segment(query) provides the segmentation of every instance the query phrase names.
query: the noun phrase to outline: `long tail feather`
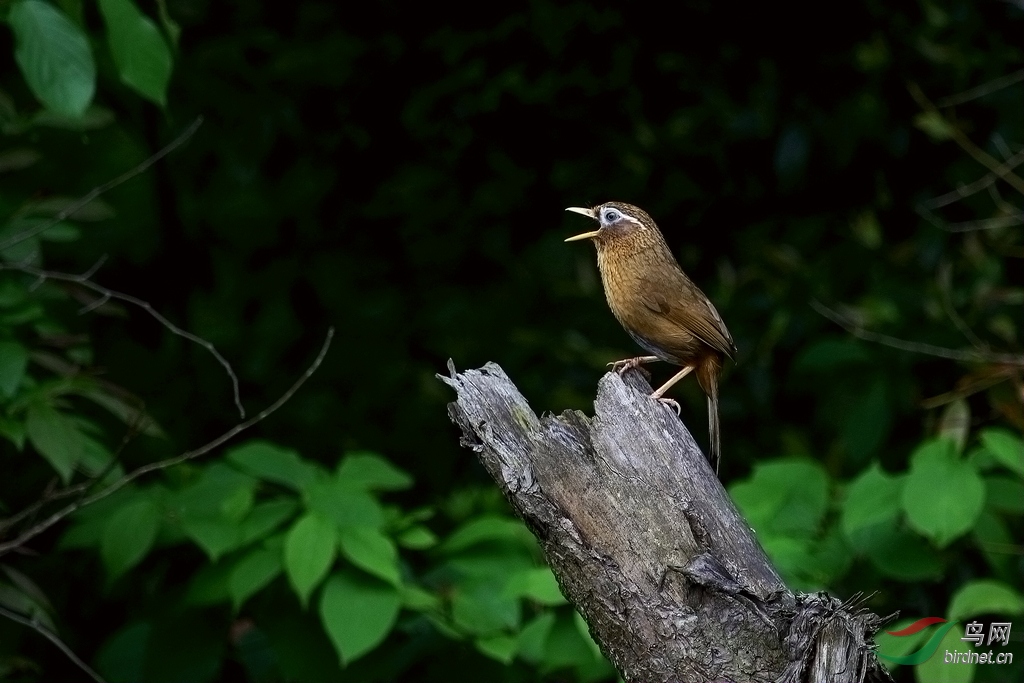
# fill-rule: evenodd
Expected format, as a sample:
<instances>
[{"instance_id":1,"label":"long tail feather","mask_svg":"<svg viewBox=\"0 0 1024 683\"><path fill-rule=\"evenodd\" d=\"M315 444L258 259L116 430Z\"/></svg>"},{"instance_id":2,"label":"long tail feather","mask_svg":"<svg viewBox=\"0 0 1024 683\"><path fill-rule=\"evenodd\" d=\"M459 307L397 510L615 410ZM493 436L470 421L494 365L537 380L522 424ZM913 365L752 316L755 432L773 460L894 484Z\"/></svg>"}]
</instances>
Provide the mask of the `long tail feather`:
<instances>
[{"instance_id":1,"label":"long tail feather","mask_svg":"<svg viewBox=\"0 0 1024 683\"><path fill-rule=\"evenodd\" d=\"M718 396L718 378L721 371L721 366L718 358L714 356L707 356L697 369L697 376L698 382L708 398L709 450L708 458L717 475L721 456L720 430Z\"/></svg>"}]
</instances>

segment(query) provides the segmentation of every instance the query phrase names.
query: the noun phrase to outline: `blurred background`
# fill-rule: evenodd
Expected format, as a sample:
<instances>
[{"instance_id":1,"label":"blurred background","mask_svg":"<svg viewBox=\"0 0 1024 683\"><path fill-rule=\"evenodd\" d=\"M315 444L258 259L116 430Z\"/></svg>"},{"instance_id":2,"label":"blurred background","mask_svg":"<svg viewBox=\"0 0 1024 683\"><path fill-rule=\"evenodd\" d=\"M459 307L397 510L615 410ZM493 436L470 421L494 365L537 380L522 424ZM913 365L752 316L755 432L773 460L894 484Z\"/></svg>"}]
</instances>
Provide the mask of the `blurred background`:
<instances>
[{"instance_id":1,"label":"blurred background","mask_svg":"<svg viewBox=\"0 0 1024 683\"><path fill-rule=\"evenodd\" d=\"M538 0L503 7L177 0L7 0L0 102L4 272L0 272L1 542L9 542L64 503L53 494L82 481L97 490L134 467L199 446L239 422L230 379L206 349L170 333L143 310L26 269L81 273L105 256L92 282L145 300L175 324L211 342L234 367L250 414L270 404L309 366L331 325L337 333L321 368L282 409L224 450L141 480L19 545L0 559L0 606L35 618L108 681L616 680L580 621L563 601L532 544L446 416L452 392L435 378L450 357L459 371L497 361L539 412L591 408L605 363L638 353L605 305L592 246L562 240L589 227L563 208L615 200L639 204L655 218L685 271L715 302L740 348L722 383L723 478L792 588L869 595L867 607L909 623L923 616L1021 622L1002 650L1018 653L1016 665L937 668L940 658L893 669L897 680L1024 681L1022 321L1024 259L1024 6L1015 1L860 3L820 17L782 6L687 2L666 15L652 7ZM0 676L14 681L88 680L88 675L34 629L0 617ZM147 171L29 239L24 231L51 223L79 196L131 169L178 136L200 115L204 122L186 143ZM705 399L693 381L672 390L698 443L706 445ZM925 645L928 632L882 642L881 652L901 656ZM328 557L309 548L337 533L342 539ZM949 632L943 646L964 649L962 625ZM654 382L674 372L655 364Z\"/></svg>"}]
</instances>

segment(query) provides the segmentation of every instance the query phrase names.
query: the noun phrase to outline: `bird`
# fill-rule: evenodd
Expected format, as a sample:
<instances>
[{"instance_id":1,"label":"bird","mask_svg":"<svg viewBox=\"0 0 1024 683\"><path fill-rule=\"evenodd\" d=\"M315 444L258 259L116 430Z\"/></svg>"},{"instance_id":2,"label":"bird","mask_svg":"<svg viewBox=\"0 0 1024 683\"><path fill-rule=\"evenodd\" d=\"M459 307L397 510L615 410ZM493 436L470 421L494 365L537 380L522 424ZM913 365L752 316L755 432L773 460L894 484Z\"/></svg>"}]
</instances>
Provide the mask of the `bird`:
<instances>
[{"instance_id":1,"label":"bird","mask_svg":"<svg viewBox=\"0 0 1024 683\"><path fill-rule=\"evenodd\" d=\"M654 220L639 207L623 202L608 202L590 208L570 207L565 210L581 214L598 222L599 229L570 237L564 241L592 240L596 247L598 265L607 302L614 316L636 343L650 354L608 363L619 375L642 364L661 360L683 368L650 396L680 412L679 403L663 396L669 389L693 371L707 399L710 444L709 459L717 474L721 454L718 385L725 357L735 360L737 348L721 316L710 300L682 270Z\"/></svg>"}]
</instances>

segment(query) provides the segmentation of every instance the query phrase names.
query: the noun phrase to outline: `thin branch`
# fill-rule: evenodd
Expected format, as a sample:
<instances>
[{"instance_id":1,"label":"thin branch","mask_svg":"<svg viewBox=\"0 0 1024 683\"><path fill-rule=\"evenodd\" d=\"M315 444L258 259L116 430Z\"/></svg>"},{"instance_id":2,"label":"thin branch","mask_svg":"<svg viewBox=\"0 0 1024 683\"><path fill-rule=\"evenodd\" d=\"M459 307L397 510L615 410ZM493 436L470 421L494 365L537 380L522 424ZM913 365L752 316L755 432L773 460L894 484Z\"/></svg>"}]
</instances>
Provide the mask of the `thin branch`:
<instances>
[{"instance_id":1,"label":"thin branch","mask_svg":"<svg viewBox=\"0 0 1024 683\"><path fill-rule=\"evenodd\" d=\"M940 268L937 278L941 295L941 301L944 311L956 327L975 348L987 352L989 348L966 323L956 310L952 298L952 269L949 262L944 262Z\"/></svg>"},{"instance_id":2,"label":"thin branch","mask_svg":"<svg viewBox=\"0 0 1024 683\"><path fill-rule=\"evenodd\" d=\"M190 139L203 122L204 117L200 116L173 141L133 168L114 179L95 188L59 212L50 220L14 235L0 243L0 250L10 247L45 231L69 217L101 195L148 170L152 165L172 152Z\"/></svg>"},{"instance_id":3,"label":"thin branch","mask_svg":"<svg viewBox=\"0 0 1024 683\"><path fill-rule=\"evenodd\" d=\"M990 363L999 363L1024 368L1024 355L995 353L969 349L964 350L947 348L919 342L910 341L866 330L858 324L816 300L811 300L810 304L817 312L845 329L855 337L901 350L935 356L963 362Z\"/></svg>"},{"instance_id":4,"label":"thin branch","mask_svg":"<svg viewBox=\"0 0 1024 683\"><path fill-rule=\"evenodd\" d=\"M979 163L986 167L1022 194L1024 194L1024 179L1005 168L1006 164L1000 162L973 143L968 136L953 124L945 119L936 107L915 83L909 83L908 88L912 96L922 109L943 119L949 131L951 138L966 152Z\"/></svg>"},{"instance_id":5,"label":"thin branch","mask_svg":"<svg viewBox=\"0 0 1024 683\"><path fill-rule=\"evenodd\" d=\"M961 233L995 229L1024 224L1024 211L1018 212L1005 216L998 216L990 218L951 223L947 223L930 211L919 205L918 214L936 227L951 233Z\"/></svg>"},{"instance_id":6,"label":"thin branch","mask_svg":"<svg viewBox=\"0 0 1024 683\"><path fill-rule=\"evenodd\" d=\"M176 456L142 466L136 469L99 491L68 505L27 530L10 542L0 544L0 557L12 551L50 528L79 509L109 496L133 481L149 473L166 469L204 455L219 447L239 434L265 419L283 406L319 368L325 357L334 335L334 328L330 327L328 331L320 351L310 366L275 402L251 418L236 425L211 441L200 447Z\"/></svg>"},{"instance_id":7,"label":"thin branch","mask_svg":"<svg viewBox=\"0 0 1024 683\"><path fill-rule=\"evenodd\" d=\"M921 203L920 206L928 208L940 208L960 200L992 185L1001 176L995 172L990 172L977 180L952 191ZM1009 158L997 169L1002 173L1012 170L1024 162L1024 148Z\"/></svg>"},{"instance_id":8,"label":"thin branch","mask_svg":"<svg viewBox=\"0 0 1024 683\"><path fill-rule=\"evenodd\" d=\"M54 633L34 619L29 618L0 606L0 615L25 626L35 631L46 638L65 654L73 663L98 683L105 683L105 680L101 677L82 660Z\"/></svg>"},{"instance_id":9,"label":"thin branch","mask_svg":"<svg viewBox=\"0 0 1024 683\"><path fill-rule=\"evenodd\" d=\"M945 108L952 107L979 98L996 91L1013 85L1024 80L1024 68L1020 70L993 80L955 95L949 96L941 99L936 103L938 107Z\"/></svg>"},{"instance_id":10,"label":"thin branch","mask_svg":"<svg viewBox=\"0 0 1024 683\"><path fill-rule=\"evenodd\" d=\"M102 305L112 298L138 307L144 310L174 334L205 348L222 366L231 380L235 406L243 420L247 414L241 402L238 378L230 364L210 342L175 325L147 302L134 296L112 290L97 284L88 279L87 275L97 269L95 265L83 274L78 275L39 269L26 263L0 262L0 270L13 270L37 277L39 283L45 282L46 279L74 283L101 295L99 299L84 307L78 312L86 313Z\"/></svg>"}]
</instances>

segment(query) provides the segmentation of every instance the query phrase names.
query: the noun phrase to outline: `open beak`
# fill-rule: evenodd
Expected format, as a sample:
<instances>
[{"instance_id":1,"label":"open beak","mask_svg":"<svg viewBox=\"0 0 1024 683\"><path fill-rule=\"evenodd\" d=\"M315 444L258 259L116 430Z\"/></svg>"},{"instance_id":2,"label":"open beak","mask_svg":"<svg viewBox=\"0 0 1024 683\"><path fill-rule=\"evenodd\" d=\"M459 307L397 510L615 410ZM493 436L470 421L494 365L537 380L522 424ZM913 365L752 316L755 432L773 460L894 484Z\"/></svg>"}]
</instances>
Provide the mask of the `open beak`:
<instances>
[{"instance_id":1,"label":"open beak","mask_svg":"<svg viewBox=\"0 0 1024 683\"><path fill-rule=\"evenodd\" d=\"M578 213L597 221L597 216L593 210L589 208L575 207L569 207L564 210L571 212ZM594 238L598 233L600 231L591 231L574 236L566 239L565 242L575 241Z\"/></svg>"}]
</instances>

